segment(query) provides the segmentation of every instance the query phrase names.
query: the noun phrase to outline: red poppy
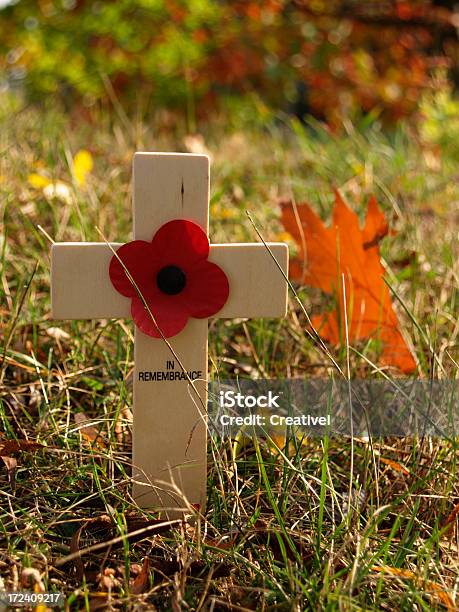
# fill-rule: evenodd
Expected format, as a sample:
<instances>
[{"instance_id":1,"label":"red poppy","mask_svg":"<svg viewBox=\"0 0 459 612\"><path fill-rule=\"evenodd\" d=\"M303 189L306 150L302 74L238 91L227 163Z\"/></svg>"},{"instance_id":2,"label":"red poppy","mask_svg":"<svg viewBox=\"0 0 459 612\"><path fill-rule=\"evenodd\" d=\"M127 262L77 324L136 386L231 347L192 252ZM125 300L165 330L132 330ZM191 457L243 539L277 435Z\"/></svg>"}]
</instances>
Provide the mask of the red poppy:
<instances>
[{"instance_id":1,"label":"red poppy","mask_svg":"<svg viewBox=\"0 0 459 612\"><path fill-rule=\"evenodd\" d=\"M123 295L132 299L131 313L137 327L146 334L157 338L161 337L158 326L165 338L175 336L185 327L189 317L201 319L210 317L217 313L226 303L229 293L229 285L227 277L220 267L208 261L210 246L206 233L195 222L179 219L164 224L155 234L151 242L136 240L121 246L117 251L117 255L126 267L133 279L155 319L156 325L134 286L117 257L113 256L110 263L109 272L111 281L116 290Z\"/></svg>"}]
</instances>

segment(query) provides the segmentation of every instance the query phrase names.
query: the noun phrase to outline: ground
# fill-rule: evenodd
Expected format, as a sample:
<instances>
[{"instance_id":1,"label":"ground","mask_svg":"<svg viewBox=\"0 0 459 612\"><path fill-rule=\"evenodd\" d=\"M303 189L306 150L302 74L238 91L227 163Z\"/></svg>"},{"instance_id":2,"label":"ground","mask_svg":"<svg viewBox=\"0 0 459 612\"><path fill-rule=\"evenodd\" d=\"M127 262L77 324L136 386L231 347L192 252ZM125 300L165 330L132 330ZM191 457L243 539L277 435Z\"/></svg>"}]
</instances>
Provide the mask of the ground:
<instances>
[{"instance_id":1,"label":"ground","mask_svg":"<svg viewBox=\"0 0 459 612\"><path fill-rule=\"evenodd\" d=\"M217 119L191 138L182 125L165 118L145 125L121 115L96 117L92 125L50 109L17 111L1 108L0 181L2 216L2 342L0 424L0 447L7 440L35 440L45 447L25 446L0 466L0 589L34 588L65 592L70 609L132 608L185 610L454 609L458 586L458 448L456 440L397 438L375 440L343 438L235 441L209 444L208 506L205 513L168 526L138 508L130 496L130 436L133 353L132 323L126 321L60 322L49 320L49 241L99 240L98 227L108 240L124 241L130 239L130 167L133 151L142 149L208 151L212 157L211 198L211 238L213 242L257 240L247 210L265 239L288 239L279 222L278 200L287 197L309 202L325 221L330 217L334 187L339 187L352 207L363 216L368 195L374 193L397 235L383 241L382 254L388 276L397 292L396 307L402 328L415 352L421 379L457 379L458 186L454 156L422 141L416 130L404 125L384 133L376 120L332 134L322 126L256 116L229 122ZM213 377L232 375L295 377L339 376L331 362L305 333L305 316L293 294L286 320L215 321L210 327L210 359ZM399 372L379 368L376 348L363 344L350 354L350 377L400 377ZM73 157L79 149L89 149L96 165L82 181L70 172ZM301 303L309 314L322 309L327 300L318 291L296 286ZM346 371L347 346L329 347L338 364ZM58 183L48 188L32 175L47 176ZM62 559L95 544L100 545L69 561Z\"/></svg>"}]
</instances>

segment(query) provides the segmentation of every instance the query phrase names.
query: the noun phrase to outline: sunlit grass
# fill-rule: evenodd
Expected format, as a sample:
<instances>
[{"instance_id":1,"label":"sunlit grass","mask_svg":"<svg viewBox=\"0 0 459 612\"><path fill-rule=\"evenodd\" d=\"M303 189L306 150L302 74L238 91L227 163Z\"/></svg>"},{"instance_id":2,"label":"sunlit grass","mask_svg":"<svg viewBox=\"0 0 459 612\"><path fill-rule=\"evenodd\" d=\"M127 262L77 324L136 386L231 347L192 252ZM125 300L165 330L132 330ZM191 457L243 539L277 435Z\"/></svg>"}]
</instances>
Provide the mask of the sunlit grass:
<instances>
[{"instance_id":1,"label":"sunlit grass","mask_svg":"<svg viewBox=\"0 0 459 612\"><path fill-rule=\"evenodd\" d=\"M429 439L350 440L346 438L300 441L294 437L277 449L275 441L257 440L244 444L209 444L208 508L205 516L153 536L151 531L83 557L83 565L72 562L60 566L59 559L73 552L76 534L81 526L79 548L155 525L130 497L130 435L133 353L130 321L56 322L49 317L49 240L100 240L96 227L110 240L125 241L131 237L130 164L134 150L186 150L183 134L154 125L127 125L103 117L93 125L72 123L54 109L42 114L30 109L3 118L0 135L0 180L2 231L2 373L0 429L6 439L38 439L47 449L17 455L17 470L0 470L0 574L7 589L17 588L24 568L37 568L47 589L64 590L76 609L148 600L159 609L381 609L430 609L456 601L458 566L457 517L447 522L459 500L457 480L458 444ZM328 220L336 185L359 214L363 214L368 196L374 192L398 234L384 241L382 250L400 321L416 352L420 378L458 378L458 189L454 166L437 151L421 146L413 130L403 126L386 135L374 123L361 130L350 126L340 135L331 135L322 127L277 120L228 130L222 121L203 128L203 140L212 157L211 237L214 242L257 240L245 210L249 210L265 239L284 239L276 202L283 196L307 201ZM209 326L212 376L337 376L335 366L305 333L305 317L292 295L289 314L285 321L216 321ZM379 376L377 347L360 343L350 354L350 376ZM72 174L72 158L79 149L89 149L96 165L82 186ZM132 584L144 556L150 557L150 584L143 595L132 595ZM299 296L308 313L324 308L325 297L309 288L299 288ZM67 186L53 196L28 181L35 172ZM84 425L76 422L75 413L84 413L103 438L92 445ZM345 372L347 347L329 347L335 360Z\"/></svg>"}]
</instances>

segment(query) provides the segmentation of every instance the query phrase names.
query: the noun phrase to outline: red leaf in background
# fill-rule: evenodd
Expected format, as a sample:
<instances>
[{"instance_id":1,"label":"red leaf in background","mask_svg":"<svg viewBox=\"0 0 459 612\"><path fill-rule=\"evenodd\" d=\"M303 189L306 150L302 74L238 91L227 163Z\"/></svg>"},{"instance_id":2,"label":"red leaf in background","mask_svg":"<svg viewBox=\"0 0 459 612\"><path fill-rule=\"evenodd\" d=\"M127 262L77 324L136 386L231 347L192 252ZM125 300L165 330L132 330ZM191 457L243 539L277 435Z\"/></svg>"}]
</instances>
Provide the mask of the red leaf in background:
<instances>
[{"instance_id":1,"label":"red leaf in background","mask_svg":"<svg viewBox=\"0 0 459 612\"><path fill-rule=\"evenodd\" d=\"M399 329L397 318L393 309L388 288L383 279L384 269L380 260L379 241L389 233L389 227L374 197L370 199L364 228L360 229L358 217L346 204L337 190L331 227L326 227L316 213L305 203L295 206L289 201L281 203L282 213L282 223L298 244L300 254L291 261L290 274L292 279L320 289L325 292L339 296L338 309L312 317L312 323L324 339L337 345L344 336L344 309L342 279L343 274L346 296L346 306L350 341L377 337L383 344L381 362L386 365L394 366L406 373L415 371L416 363Z\"/></svg>"}]
</instances>

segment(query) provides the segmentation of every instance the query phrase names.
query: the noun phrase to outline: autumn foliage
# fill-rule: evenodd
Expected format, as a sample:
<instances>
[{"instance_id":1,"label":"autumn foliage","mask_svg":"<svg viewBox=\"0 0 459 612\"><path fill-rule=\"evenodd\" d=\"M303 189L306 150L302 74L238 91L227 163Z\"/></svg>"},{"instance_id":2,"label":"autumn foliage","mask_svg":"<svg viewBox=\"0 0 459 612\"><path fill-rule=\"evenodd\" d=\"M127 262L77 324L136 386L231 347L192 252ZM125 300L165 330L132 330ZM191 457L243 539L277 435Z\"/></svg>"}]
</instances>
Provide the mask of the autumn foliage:
<instances>
[{"instance_id":1,"label":"autumn foliage","mask_svg":"<svg viewBox=\"0 0 459 612\"><path fill-rule=\"evenodd\" d=\"M306 285L318 288L336 297L336 306L333 310L312 317L312 324L324 339L336 345L345 341L347 323L349 342L366 339L376 339L382 343L381 364L393 366L408 374L417 368L413 357L400 331L387 285L384 281L384 270L380 258L379 243L389 232L389 227L374 197L370 198L364 227L360 228L357 215L347 205L337 190L331 225L327 227L307 203L296 205L290 201L282 202L282 221L286 230L292 235L299 247L299 254L291 261L290 277Z\"/></svg>"},{"instance_id":2,"label":"autumn foliage","mask_svg":"<svg viewBox=\"0 0 459 612\"><path fill-rule=\"evenodd\" d=\"M268 105L295 113L301 117L311 114L336 126L343 117L373 111L389 121L414 113L423 92L433 88L433 75L439 66L454 70L458 54L456 26L457 17L452 4L423 0L378 2L374 1L272 0L229 1L193 0L166 0L162 1L128 0L121 2L76 0L64 2L22 0L0 11L0 69L5 84L14 89L21 88L33 99L45 100L48 95L60 96L69 107L77 101L85 107L113 99L114 94L127 107L142 104L147 110L160 107L194 113L203 118L226 97L254 92Z\"/></svg>"}]
</instances>

